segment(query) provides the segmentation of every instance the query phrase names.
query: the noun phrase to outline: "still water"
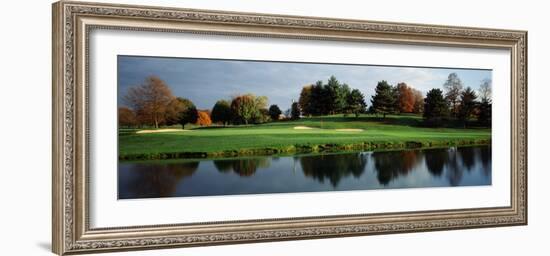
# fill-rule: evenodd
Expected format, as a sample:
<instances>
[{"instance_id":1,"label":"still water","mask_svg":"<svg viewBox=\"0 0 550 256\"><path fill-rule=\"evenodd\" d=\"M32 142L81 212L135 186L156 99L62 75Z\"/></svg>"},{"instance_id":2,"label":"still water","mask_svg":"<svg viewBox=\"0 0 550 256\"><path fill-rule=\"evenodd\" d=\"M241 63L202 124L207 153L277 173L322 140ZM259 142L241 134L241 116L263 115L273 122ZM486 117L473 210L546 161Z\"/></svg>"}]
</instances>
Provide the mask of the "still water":
<instances>
[{"instance_id":1,"label":"still water","mask_svg":"<svg viewBox=\"0 0 550 256\"><path fill-rule=\"evenodd\" d=\"M380 189L491 185L491 167L492 163L490 146L477 146L475 147L458 147L439 149L407 150L380 152L365 152L286 156L280 157L272 156L213 160L209 159L197 160L175 160L128 162L119 162L118 185L118 199L198 196L252 194L296 192L334 191Z\"/></svg>"}]
</instances>

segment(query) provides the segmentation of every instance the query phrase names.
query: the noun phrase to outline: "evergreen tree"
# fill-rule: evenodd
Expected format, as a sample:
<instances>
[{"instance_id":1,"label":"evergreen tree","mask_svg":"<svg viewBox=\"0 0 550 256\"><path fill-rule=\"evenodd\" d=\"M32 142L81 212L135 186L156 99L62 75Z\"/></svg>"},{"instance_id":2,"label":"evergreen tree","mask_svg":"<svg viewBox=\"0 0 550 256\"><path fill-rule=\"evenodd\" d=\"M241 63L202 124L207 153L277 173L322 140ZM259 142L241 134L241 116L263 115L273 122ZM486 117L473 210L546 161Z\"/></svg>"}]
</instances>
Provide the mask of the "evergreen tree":
<instances>
[{"instance_id":1,"label":"evergreen tree","mask_svg":"<svg viewBox=\"0 0 550 256\"><path fill-rule=\"evenodd\" d=\"M477 100L477 96L474 90L473 90L469 87L468 87L463 91L460 96L460 104L458 116L460 120L464 127L466 127L467 122L473 113L477 105L476 98Z\"/></svg>"},{"instance_id":2,"label":"evergreen tree","mask_svg":"<svg viewBox=\"0 0 550 256\"><path fill-rule=\"evenodd\" d=\"M336 76L331 76L328 81L328 82L324 87L325 92L326 96L324 103L327 111L328 113L326 114L335 114L340 106L341 106L340 87L339 81L334 77Z\"/></svg>"},{"instance_id":3,"label":"evergreen tree","mask_svg":"<svg viewBox=\"0 0 550 256\"><path fill-rule=\"evenodd\" d=\"M447 102L443 96L443 92L439 89L433 89L428 92L426 97L424 107L424 112L423 116L426 122L430 125L438 126L441 125L444 120L447 119L449 112L449 107Z\"/></svg>"},{"instance_id":4,"label":"evergreen tree","mask_svg":"<svg viewBox=\"0 0 550 256\"><path fill-rule=\"evenodd\" d=\"M293 102L291 106L291 119L292 119L296 120L300 118L300 111L299 104L297 102Z\"/></svg>"},{"instance_id":5,"label":"evergreen tree","mask_svg":"<svg viewBox=\"0 0 550 256\"><path fill-rule=\"evenodd\" d=\"M311 93L311 97L308 112L312 115L316 116L320 115L324 115L328 113L326 106L327 96L324 89L323 82L321 81L317 81L315 85L312 86Z\"/></svg>"},{"instance_id":6,"label":"evergreen tree","mask_svg":"<svg viewBox=\"0 0 550 256\"><path fill-rule=\"evenodd\" d=\"M375 95L373 95L371 100L372 106L377 114L379 113L383 114L384 119L387 114L395 113L396 111L395 106L396 108L396 90L389 84L384 79L377 84L375 91Z\"/></svg>"},{"instance_id":7,"label":"evergreen tree","mask_svg":"<svg viewBox=\"0 0 550 256\"><path fill-rule=\"evenodd\" d=\"M479 111L478 120L479 124L484 126L491 127L491 119L492 105L491 101L487 98L482 98L481 102L479 105Z\"/></svg>"},{"instance_id":8,"label":"evergreen tree","mask_svg":"<svg viewBox=\"0 0 550 256\"><path fill-rule=\"evenodd\" d=\"M308 116L313 115L315 114L315 110L313 108L313 103L316 99L312 98L312 93L314 85L308 85L303 87L300 94L299 101L298 100L301 109L304 116Z\"/></svg>"},{"instance_id":9,"label":"evergreen tree","mask_svg":"<svg viewBox=\"0 0 550 256\"><path fill-rule=\"evenodd\" d=\"M365 101L364 96L358 89L353 89L349 94L347 98L347 105L345 113L353 113L357 118L361 113L365 113L366 109L366 105Z\"/></svg>"},{"instance_id":10,"label":"evergreen tree","mask_svg":"<svg viewBox=\"0 0 550 256\"><path fill-rule=\"evenodd\" d=\"M339 86L338 92L336 97L334 113L344 113L345 111L348 107L348 99L351 93L351 89L350 89L349 85L348 85L344 83Z\"/></svg>"}]
</instances>

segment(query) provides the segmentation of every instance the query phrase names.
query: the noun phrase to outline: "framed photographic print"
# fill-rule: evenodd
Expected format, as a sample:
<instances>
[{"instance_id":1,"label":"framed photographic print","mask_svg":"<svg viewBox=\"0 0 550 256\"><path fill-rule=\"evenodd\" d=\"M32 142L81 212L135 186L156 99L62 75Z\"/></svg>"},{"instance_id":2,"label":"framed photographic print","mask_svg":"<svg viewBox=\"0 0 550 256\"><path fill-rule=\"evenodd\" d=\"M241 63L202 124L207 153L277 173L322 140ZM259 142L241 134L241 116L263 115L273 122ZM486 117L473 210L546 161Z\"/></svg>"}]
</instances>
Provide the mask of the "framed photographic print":
<instances>
[{"instance_id":1,"label":"framed photographic print","mask_svg":"<svg viewBox=\"0 0 550 256\"><path fill-rule=\"evenodd\" d=\"M53 252L60 254L191 246L490 227L527 224L527 32L507 30L244 13L62 1L53 5Z\"/></svg>"}]
</instances>

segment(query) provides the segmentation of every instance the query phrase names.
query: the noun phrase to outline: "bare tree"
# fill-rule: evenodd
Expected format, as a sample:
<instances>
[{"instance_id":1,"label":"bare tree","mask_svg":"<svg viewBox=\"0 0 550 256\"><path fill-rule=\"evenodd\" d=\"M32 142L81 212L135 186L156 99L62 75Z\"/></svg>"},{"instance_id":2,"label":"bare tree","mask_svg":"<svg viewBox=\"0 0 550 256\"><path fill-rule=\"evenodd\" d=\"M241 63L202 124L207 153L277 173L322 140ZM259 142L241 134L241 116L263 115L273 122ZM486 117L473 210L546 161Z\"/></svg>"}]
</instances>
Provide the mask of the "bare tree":
<instances>
[{"instance_id":1,"label":"bare tree","mask_svg":"<svg viewBox=\"0 0 550 256\"><path fill-rule=\"evenodd\" d=\"M129 88L127 93L124 99L128 105L132 107L140 121L150 124L153 124L155 128L158 128L160 124L164 122L166 117L165 113L167 108L174 97L170 89L166 83L157 76L148 76L142 85L136 86Z\"/></svg>"},{"instance_id":2,"label":"bare tree","mask_svg":"<svg viewBox=\"0 0 550 256\"><path fill-rule=\"evenodd\" d=\"M424 110L424 96L422 92L418 90L414 89L413 88L414 102L413 113L422 113Z\"/></svg>"},{"instance_id":3,"label":"bare tree","mask_svg":"<svg viewBox=\"0 0 550 256\"><path fill-rule=\"evenodd\" d=\"M479 90L478 88L479 96L482 100L484 99L488 101L490 101L492 96L492 80L488 78L482 80L481 83Z\"/></svg>"},{"instance_id":4,"label":"bare tree","mask_svg":"<svg viewBox=\"0 0 550 256\"><path fill-rule=\"evenodd\" d=\"M443 85L443 86L445 90L445 99L450 103L451 107L451 113L456 116L458 113L458 107L459 99L461 92L463 88L463 84L461 80L456 73L450 73L447 79Z\"/></svg>"}]
</instances>

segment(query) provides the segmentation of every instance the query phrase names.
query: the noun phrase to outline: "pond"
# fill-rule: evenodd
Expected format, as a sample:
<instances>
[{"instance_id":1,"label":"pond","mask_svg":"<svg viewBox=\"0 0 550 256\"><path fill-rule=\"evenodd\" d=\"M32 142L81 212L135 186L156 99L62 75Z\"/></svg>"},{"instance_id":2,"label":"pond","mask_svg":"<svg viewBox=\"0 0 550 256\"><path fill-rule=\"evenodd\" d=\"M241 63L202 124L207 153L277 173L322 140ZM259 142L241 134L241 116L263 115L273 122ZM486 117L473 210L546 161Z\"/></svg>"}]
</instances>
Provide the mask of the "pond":
<instances>
[{"instance_id":1,"label":"pond","mask_svg":"<svg viewBox=\"0 0 550 256\"><path fill-rule=\"evenodd\" d=\"M119 162L118 179L118 199L200 196L231 195L300 192L339 191L380 189L491 185L491 167L492 163L490 146L475 146L471 147L463 147L375 152L364 152L283 156L273 156L221 159L168 160L132 162Z\"/></svg>"}]
</instances>

